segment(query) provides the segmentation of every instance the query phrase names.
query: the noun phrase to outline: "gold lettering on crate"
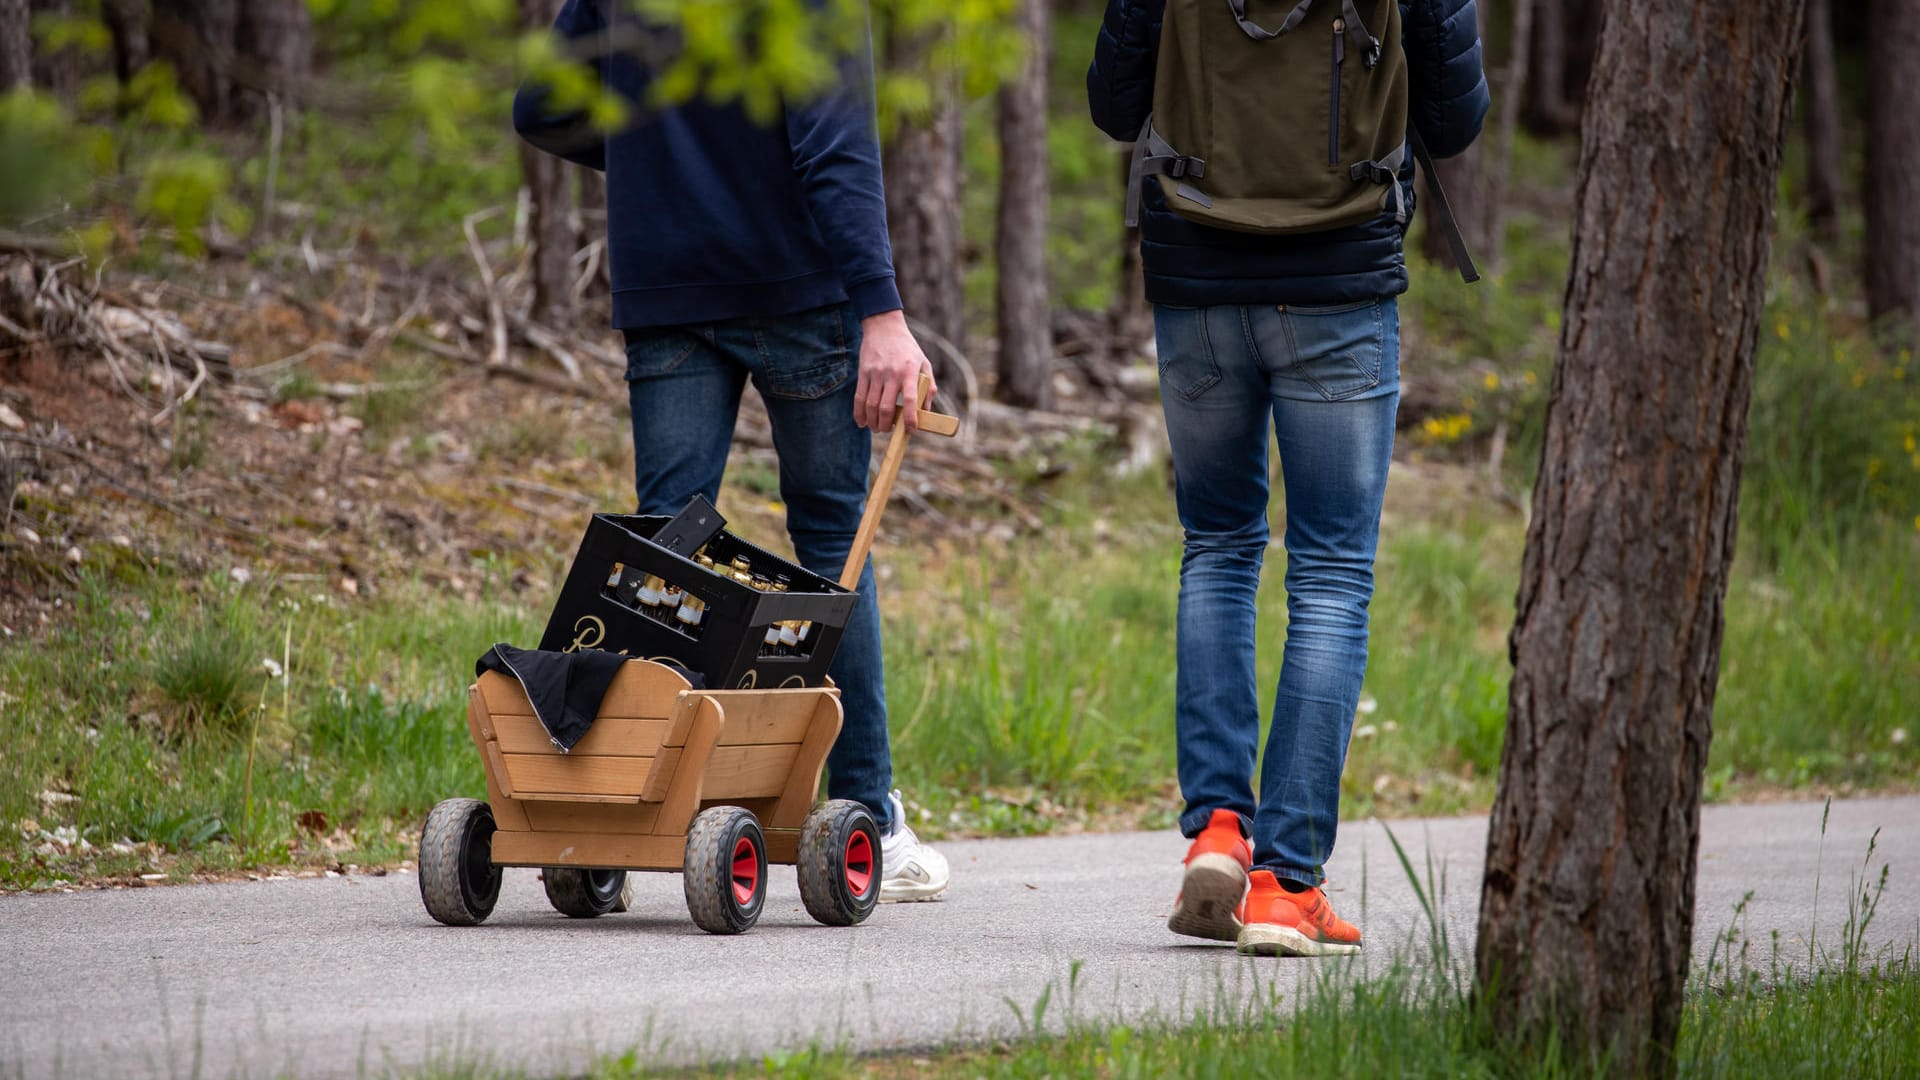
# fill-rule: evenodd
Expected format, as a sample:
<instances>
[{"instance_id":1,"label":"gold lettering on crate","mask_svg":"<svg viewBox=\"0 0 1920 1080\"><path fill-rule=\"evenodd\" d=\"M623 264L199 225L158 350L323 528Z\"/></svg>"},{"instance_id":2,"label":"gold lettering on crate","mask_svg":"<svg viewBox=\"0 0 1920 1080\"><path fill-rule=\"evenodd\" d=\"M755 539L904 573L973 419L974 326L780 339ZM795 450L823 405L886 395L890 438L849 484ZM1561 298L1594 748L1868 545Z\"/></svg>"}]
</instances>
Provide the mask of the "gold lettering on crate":
<instances>
[{"instance_id":1,"label":"gold lettering on crate","mask_svg":"<svg viewBox=\"0 0 1920 1080\"><path fill-rule=\"evenodd\" d=\"M805 686L805 680L804 676L796 674L788 677L780 683L779 688L784 689Z\"/></svg>"},{"instance_id":2,"label":"gold lettering on crate","mask_svg":"<svg viewBox=\"0 0 1920 1080\"><path fill-rule=\"evenodd\" d=\"M570 653L584 648L591 649L598 645L605 637L605 624L600 618L589 615L580 617L573 626L577 636L563 652Z\"/></svg>"},{"instance_id":3,"label":"gold lettering on crate","mask_svg":"<svg viewBox=\"0 0 1920 1080\"><path fill-rule=\"evenodd\" d=\"M757 669L748 672L742 679L737 688L738 689L751 689L757 687Z\"/></svg>"}]
</instances>

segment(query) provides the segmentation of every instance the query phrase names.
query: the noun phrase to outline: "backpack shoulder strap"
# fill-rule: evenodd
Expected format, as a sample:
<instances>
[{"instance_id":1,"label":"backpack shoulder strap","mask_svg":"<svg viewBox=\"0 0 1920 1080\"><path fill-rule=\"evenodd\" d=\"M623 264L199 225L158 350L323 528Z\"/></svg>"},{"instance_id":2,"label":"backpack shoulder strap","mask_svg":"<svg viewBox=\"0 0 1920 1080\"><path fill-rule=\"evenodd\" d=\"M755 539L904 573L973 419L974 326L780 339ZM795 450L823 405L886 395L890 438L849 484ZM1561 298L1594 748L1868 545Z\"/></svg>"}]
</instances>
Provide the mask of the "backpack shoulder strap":
<instances>
[{"instance_id":1,"label":"backpack shoulder strap","mask_svg":"<svg viewBox=\"0 0 1920 1080\"><path fill-rule=\"evenodd\" d=\"M1433 203L1433 226L1442 230L1457 268L1466 283L1478 282L1480 277L1469 253L1441 183L1439 175L1415 125L1408 123L1407 135L1420 168L1426 175Z\"/></svg>"}]
</instances>

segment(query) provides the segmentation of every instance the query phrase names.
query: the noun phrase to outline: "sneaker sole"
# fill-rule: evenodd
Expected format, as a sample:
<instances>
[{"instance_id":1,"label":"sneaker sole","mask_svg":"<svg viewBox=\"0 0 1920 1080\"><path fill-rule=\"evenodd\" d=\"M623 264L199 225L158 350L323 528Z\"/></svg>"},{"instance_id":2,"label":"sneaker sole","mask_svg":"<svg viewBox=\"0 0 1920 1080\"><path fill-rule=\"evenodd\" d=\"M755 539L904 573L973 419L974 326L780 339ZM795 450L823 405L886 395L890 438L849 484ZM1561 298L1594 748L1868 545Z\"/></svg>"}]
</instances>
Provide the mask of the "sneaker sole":
<instances>
[{"instance_id":1,"label":"sneaker sole","mask_svg":"<svg viewBox=\"0 0 1920 1080\"><path fill-rule=\"evenodd\" d=\"M938 900L947 890L951 881L924 884L909 881L893 882L882 881L878 903L912 903Z\"/></svg>"},{"instance_id":2,"label":"sneaker sole","mask_svg":"<svg viewBox=\"0 0 1920 1080\"><path fill-rule=\"evenodd\" d=\"M1174 911L1168 919L1168 928L1174 933L1211 940L1235 942L1243 929L1236 913L1246 889L1247 872L1232 856L1209 853L1195 856L1186 866L1180 895Z\"/></svg>"},{"instance_id":3,"label":"sneaker sole","mask_svg":"<svg viewBox=\"0 0 1920 1080\"><path fill-rule=\"evenodd\" d=\"M1293 928L1269 924L1256 924L1243 927L1237 937L1235 950L1244 955L1298 957L1320 957L1358 954L1362 949L1359 944L1320 941L1310 938Z\"/></svg>"}]
</instances>

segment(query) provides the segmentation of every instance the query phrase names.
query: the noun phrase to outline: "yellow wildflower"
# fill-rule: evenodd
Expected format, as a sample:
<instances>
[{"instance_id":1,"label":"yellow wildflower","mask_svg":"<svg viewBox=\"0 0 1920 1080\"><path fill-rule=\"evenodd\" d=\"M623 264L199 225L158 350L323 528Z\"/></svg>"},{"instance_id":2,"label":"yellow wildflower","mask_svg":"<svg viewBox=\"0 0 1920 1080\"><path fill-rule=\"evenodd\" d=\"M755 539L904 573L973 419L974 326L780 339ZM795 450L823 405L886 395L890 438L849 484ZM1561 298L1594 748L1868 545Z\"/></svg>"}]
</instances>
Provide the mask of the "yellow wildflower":
<instances>
[{"instance_id":1,"label":"yellow wildflower","mask_svg":"<svg viewBox=\"0 0 1920 1080\"><path fill-rule=\"evenodd\" d=\"M1483 384L1488 391L1495 391L1499 389L1501 381L1497 373L1490 372L1484 377Z\"/></svg>"},{"instance_id":2,"label":"yellow wildflower","mask_svg":"<svg viewBox=\"0 0 1920 1080\"><path fill-rule=\"evenodd\" d=\"M1790 336L1789 326L1785 320L1783 319L1777 321L1774 328L1776 336L1782 341L1788 340Z\"/></svg>"},{"instance_id":3,"label":"yellow wildflower","mask_svg":"<svg viewBox=\"0 0 1920 1080\"><path fill-rule=\"evenodd\" d=\"M1538 379L1535 372L1529 370L1523 373L1523 379L1526 385L1530 387L1537 385Z\"/></svg>"},{"instance_id":4,"label":"yellow wildflower","mask_svg":"<svg viewBox=\"0 0 1920 1080\"><path fill-rule=\"evenodd\" d=\"M1904 443L1904 449L1910 453L1914 453L1917 447L1915 435L1910 433L1905 436Z\"/></svg>"}]
</instances>

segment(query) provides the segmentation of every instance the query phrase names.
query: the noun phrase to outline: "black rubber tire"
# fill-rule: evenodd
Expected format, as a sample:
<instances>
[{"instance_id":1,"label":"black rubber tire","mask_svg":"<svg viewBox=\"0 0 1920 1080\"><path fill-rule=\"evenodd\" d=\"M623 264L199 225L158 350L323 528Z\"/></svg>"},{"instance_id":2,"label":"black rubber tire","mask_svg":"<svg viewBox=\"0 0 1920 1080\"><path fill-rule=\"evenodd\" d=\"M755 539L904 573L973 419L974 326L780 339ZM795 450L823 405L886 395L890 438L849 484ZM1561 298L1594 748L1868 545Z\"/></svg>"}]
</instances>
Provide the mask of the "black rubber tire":
<instances>
[{"instance_id":1,"label":"black rubber tire","mask_svg":"<svg viewBox=\"0 0 1920 1080\"><path fill-rule=\"evenodd\" d=\"M690 915L700 928L714 934L738 934L752 927L760 916L765 901L767 869L764 835L754 814L742 808L722 806L700 812L689 831L683 873L684 890ZM747 860L736 868L736 858Z\"/></svg>"},{"instance_id":2,"label":"black rubber tire","mask_svg":"<svg viewBox=\"0 0 1920 1080\"><path fill-rule=\"evenodd\" d=\"M623 870L585 869L566 867L543 868L542 874L546 895L555 910L571 918L592 918L617 910L626 910L623 901L627 886L627 873Z\"/></svg>"},{"instance_id":3,"label":"black rubber tire","mask_svg":"<svg viewBox=\"0 0 1920 1080\"><path fill-rule=\"evenodd\" d=\"M418 863L420 895L429 914L444 925L476 926L490 915L499 897L503 871L490 863L491 840L496 829L491 809L484 801L461 798L441 801L430 813L421 834Z\"/></svg>"},{"instance_id":4,"label":"black rubber tire","mask_svg":"<svg viewBox=\"0 0 1920 1080\"><path fill-rule=\"evenodd\" d=\"M800 890L805 909L816 921L829 926L852 926L865 920L873 911L879 896L882 873L881 838L871 813L860 802L836 800L816 806L804 821L799 842L797 870Z\"/></svg>"}]
</instances>

